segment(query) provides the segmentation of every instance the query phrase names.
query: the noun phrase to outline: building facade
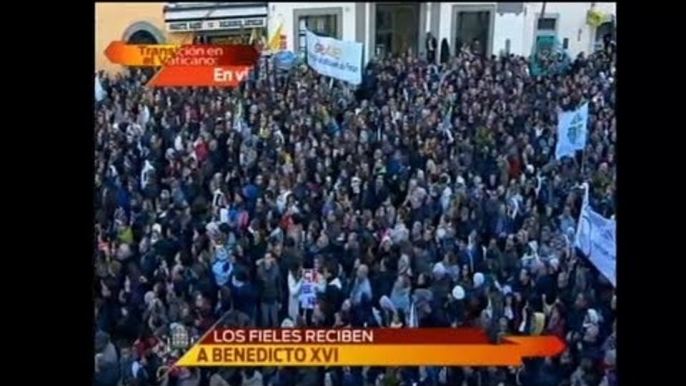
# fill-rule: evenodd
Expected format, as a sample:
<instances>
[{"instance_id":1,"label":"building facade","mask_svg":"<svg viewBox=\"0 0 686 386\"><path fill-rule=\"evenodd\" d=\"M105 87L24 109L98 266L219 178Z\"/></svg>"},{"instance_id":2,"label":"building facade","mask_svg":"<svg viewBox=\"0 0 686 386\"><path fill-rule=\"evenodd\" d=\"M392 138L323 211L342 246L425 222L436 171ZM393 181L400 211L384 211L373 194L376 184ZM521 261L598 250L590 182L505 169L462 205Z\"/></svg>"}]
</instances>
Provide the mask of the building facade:
<instances>
[{"instance_id":1,"label":"building facade","mask_svg":"<svg viewBox=\"0 0 686 386\"><path fill-rule=\"evenodd\" d=\"M554 37L571 56L596 49L603 36L614 33L616 22L616 3L551 3L532 2L510 3L488 2L465 3L461 2L436 2L410 3L388 2L361 3L357 2L301 3L253 2L177 3L96 3L96 68L117 72L122 67L108 63L102 52L112 40L121 40L132 43L190 43L195 42L216 43L254 42L255 37L281 35L285 48L297 52L305 48L304 32L307 28L320 35L364 43L365 62L383 52L402 53L410 50L424 56L427 33L431 32L436 38L440 48L444 39L451 54L465 43L486 54L512 53L519 55L530 55L538 41Z\"/></svg>"},{"instance_id":2,"label":"building facade","mask_svg":"<svg viewBox=\"0 0 686 386\"><path fill-rule=\"evenodd\" d=\"M571 56L597 49L600 38L614 30L616 10L616 3L612 3L472 2L432 2L416 3L382 2L366 3L346 2L326 3L269 3L269 23L270 37L279 27L286 37L288 50L300 51L304 45L304 30L307 28L318 34L345 40L357 41L365 44L365 58L369 59L382 52L406 52L409 48L423 56L427 31L436 37L439 44L445 39L452 52L463 44L475 45L482 53L495 55L506 52L521 55L530 55L539 37L554 36ZM603 21L599 26L589 22L589 14L594 12L603 16Z\"/></svg>"},{"instance_id":3,"label":"building facade","mask_svg":"<svg viewBox=\"0 0 686 386\"><path fill-rule=\"evenodd\" d=\"M163 14L164 3L108 3L96 2L95 7L95 70L104 70L110 72L119 72L123 67L110 63L103 53L111 41L135 41L142 37L161 43L170 41L165 34L164 12Z\"/></svg>"}]
</instances>

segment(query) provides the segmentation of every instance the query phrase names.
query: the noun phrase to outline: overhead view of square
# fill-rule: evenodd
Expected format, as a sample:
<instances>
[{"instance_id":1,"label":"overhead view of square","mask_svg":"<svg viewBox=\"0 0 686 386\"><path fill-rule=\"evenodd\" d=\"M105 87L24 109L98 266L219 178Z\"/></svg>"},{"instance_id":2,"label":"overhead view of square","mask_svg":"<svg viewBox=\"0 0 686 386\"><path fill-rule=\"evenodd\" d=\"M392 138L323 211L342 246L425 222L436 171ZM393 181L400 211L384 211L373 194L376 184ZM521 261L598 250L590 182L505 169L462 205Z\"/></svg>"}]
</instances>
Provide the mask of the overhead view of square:
<instances>
[{"instance_id":1,"label":"overhead view of square","mask_svg":"<svg viewBox=\"0 0 686 386\"><path fill-rule=\"evenodd\" d=\"M151 3L95 3L94 89L93 264L94 386L617 386L616 286L617 130L616 105L616 3L500 2L191 2Z\"/></svg>"}]
</instances>

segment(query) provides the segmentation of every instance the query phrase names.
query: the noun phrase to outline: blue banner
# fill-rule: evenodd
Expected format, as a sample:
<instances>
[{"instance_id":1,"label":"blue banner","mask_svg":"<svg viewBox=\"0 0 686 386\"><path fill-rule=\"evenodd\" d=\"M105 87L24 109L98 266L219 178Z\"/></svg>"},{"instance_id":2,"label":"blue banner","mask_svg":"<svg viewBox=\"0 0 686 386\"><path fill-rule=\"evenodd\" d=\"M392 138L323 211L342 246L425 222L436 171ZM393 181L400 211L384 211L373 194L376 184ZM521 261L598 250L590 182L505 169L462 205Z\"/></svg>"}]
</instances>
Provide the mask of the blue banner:
<instances>
[{"instance_id":1,"label":"blue banner","mask_svg":"<svg viewBox=\"0 0 686 386\"><path fill-rule=\"evenodd\" d=\"M291 51L280 51L274 55L274 63L277 69L288 71L294 66L298 58L296 54Z\"/></svg>"}]
</instances>

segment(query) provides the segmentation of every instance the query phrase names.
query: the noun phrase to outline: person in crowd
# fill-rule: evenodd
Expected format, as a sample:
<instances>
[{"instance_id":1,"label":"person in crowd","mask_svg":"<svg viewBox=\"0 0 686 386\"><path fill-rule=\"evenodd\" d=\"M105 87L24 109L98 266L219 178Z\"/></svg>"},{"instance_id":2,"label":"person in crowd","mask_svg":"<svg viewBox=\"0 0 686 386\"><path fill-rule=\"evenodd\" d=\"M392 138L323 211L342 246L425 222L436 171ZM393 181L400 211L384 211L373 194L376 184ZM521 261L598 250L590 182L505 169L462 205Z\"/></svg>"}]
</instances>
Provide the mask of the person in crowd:
<instances>
[{"instance_id":1,"label":"person in crowd","mask_svg":"<svg viewBox=\"0 0 686 386\"><path fill-rule=\"evenodd\" d=\"M426 60L411 55L375 57L364 70L363 82L358 88L320 75L302 62L286 72L275 68L268 57L262 57L248 80L235 88L147 88L139 70L101 77L106 97L94 106L95 246L93 254L96 346L94 385L306 385L393 385L552 384L616 386L616 298L613 287L573 245L583 194L577 187L588 181L591 207L606 217L616 215L616 54L614 48L578 56L569 66L531 75L529 58L514 55L484 56L468 46L458 47L436 64L436 39L428 34ZM523 366L508 368L449 367L380 369L254 368L228 372L215 369L177 369L172 365L180 353L169 346L171 326L183 328L194 342L215 325L238 327L483 327L493 336L540 333L556 335L567 341L567 350L559 357L527 360ZM557 115L589 102L588 146L575 157L555 158ZM301 303L305 289L315 294L314 305ZM304 281L302 271L314 272L312 282Z\"/></svg>"},{"instance_id":2,"label":"person in crowd","mask_svg":"<svg viewBox=\"0 0 686 386\"><path fill-rule=\"evenodd\" d=\"M302 288L303 281L301 268L298 266L289 269L288 276L288 291L289 295L288 300L288 317L292 320L297 320L300 314L301 306L301 301L300 296Z\"/></svg>"},{"instance_id":3,"label":"person in crowd","mask_svg":"<svg viewBox=\"0 0 686 386\"><path fill-rule=\"evenodd\" d=\"M438 47L437 39L436 39L431 32L427 32L425 48L426 48L426 52L427 58L428 63L432 64L436 62L436 55Z\"/></svg>"},{"instance_id":4,"label":"person in crowd","mask_svg":"<svg viewBox=\"0 0 686 386\"><path fill-rule=\"evenodd\" d=\"M261 291L261 297L260 301L262 321L262 328L275 327L279 324L278 313L281 305L280 301L281 297L280 292L282 287L281 282L280 272L274 261L274 258L269 252L265 257L257 261L258 269L257 268Z\"/></svg>"}]
</instances>

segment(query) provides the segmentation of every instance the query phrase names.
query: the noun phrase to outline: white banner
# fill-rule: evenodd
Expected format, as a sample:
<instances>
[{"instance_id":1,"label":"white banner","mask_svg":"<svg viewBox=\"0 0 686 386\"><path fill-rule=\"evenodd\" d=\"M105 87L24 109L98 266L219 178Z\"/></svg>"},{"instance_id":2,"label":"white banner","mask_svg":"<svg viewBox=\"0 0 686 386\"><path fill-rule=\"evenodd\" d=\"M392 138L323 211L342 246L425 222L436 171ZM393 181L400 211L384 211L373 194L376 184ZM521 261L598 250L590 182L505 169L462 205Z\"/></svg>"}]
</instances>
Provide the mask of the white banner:
<instances>
[{"instance_id":1,"label":"white banner","mask_svg":"<svg viewBox=\"0 0 686 386\"><path fill-rule=\"evenodd\" d=\"M575 245L590 261L599 271L605 277L616 287L616 221L613 219L607 219L594 211L592 209L588 203L588 185L586 184L586 191L578 223Z\"/></svg>"},{"instance_id":2,"label":"white banner","mask_svg":"<svg viewBox=\"0 0 686 386\"><path fill-rule=\"evenodd\" d=\"M556 160L566 156L574 156L574 152L585 148L587 139L588 109L588 102L576 110L569 112L563 112L558 115L558 134L556 150Z\"/></svg>"},{"instance_id":3,"label":"white banner","mask_svg":"<svg viewBox=\"0 0 686 386\"><path fill-rule=\"evenodd\" d=\"M362 43L345 41L336 39L318 36L307 30L307 61L308 65L320 74L348 82L352 84L357 85L362 82Z\"/></svg>"}]
</instances>

